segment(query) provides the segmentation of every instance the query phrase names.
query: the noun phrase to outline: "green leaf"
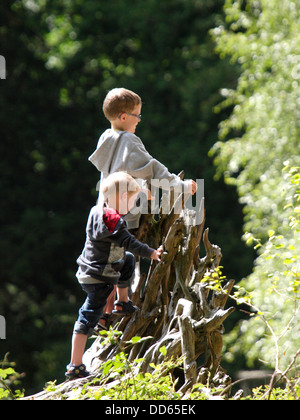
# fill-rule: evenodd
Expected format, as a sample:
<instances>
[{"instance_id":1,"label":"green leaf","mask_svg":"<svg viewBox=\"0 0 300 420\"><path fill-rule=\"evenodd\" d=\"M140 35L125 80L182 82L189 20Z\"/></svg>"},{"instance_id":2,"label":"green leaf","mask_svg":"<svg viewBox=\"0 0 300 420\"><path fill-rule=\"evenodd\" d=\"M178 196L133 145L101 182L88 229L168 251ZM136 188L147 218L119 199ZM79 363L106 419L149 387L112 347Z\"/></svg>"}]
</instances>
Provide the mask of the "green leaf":
<instances>
[{"instance_id":1,"label":"green leaf","mask_svg":"<svg viewBox=\"0 0 300 420\"><path fill-rule=\"evenodd\" d=\"M162 346L159 350L162 355L163 353L163 356L166 356L167 354L167 350L165 346Z\"/></svg>"}]
</instances>

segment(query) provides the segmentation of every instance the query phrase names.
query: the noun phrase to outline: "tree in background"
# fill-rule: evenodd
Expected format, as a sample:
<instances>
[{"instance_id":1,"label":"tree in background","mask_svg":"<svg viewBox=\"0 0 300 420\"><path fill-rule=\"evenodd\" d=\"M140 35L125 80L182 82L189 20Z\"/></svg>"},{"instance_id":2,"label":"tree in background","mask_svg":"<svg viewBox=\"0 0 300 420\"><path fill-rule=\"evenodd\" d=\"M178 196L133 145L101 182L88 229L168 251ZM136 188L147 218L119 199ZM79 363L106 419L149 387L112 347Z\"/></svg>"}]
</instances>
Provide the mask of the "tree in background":
<instances>
[{"instance_id":1,"label":"tree in background","mask_svg":"<svg viewBox=\"0 0 300 420\"><path fill-rule=\"evenodd\" d=\"M244 238L249 243L256 242L260 254L255 263L254 271L243 283L251 292L254 305L262 311L270 327L254 318L249 321L244 321L233 331L227 354L230 361L242 353L250 367L257 366L261 360L268 365L280 369L285 368L299 349L299 327L300 316L299 301L300 273L299 262L300 248L299 225L299 174L300 158L299 149L300 127L300 0L267 0L255 1L227 0L225 4L226 24L213 29L220 57L230 56L232 61L241 64L242 72L236 89L223 89L225 100L221 106L233 106L231 117L222 122L220 129L220 141L212 149L219 174L224 174L226 183L236 186L245 211Z\"/></svg>"}]
</instances>

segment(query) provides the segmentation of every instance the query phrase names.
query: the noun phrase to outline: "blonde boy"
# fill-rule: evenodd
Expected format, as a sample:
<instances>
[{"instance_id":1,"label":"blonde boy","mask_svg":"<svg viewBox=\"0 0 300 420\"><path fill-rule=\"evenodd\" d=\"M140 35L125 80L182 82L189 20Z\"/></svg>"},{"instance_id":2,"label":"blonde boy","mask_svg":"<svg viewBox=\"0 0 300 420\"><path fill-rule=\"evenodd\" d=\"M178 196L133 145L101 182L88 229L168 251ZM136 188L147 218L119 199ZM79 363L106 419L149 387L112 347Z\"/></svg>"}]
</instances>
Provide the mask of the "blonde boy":
<instances>
[{"instance_id":1,"label":"blonde boy","mask_svg":"<svg viewBox=\"0 0 300 420\"><path fill-rule=\"evenodd\" d=\"M160 261L161 249L155 250L140 242L128 231L126 222L123 217L132 207L140 190L139 185L131 176L124 172L117 172L108 177L102 185L102 192L105 202L102 206L98 205L92 208L87 222L85 246L77 262L79 267L76 276L83 289L87 293L87 297L79 312L79 316L75 324L73 333L71 362L67 367L66 377L70 379L84 377L89 374L82 363L82 359L89 333L96 325L103 312L107 299L117 284L117 299L113 313L120 315L133 314L137 309L128 298L128 290L134 276L135 266L135 259L133 254Z\"/></svg>"}]
</instances>

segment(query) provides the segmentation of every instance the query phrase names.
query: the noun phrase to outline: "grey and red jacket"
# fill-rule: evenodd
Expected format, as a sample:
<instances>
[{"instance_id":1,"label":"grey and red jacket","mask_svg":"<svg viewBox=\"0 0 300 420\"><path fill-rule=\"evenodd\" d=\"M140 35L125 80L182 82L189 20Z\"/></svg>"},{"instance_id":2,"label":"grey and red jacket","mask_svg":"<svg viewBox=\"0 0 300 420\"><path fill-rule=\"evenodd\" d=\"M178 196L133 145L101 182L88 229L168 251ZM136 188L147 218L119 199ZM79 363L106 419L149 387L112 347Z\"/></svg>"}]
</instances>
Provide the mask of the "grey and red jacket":
<instances>
[{"instance_id":1,"label":"grey and red jacket","mask_svg":"<svg viewBox=\"0 0 300 420\"><path fill-rule=\"evenodd\" d=\"M86 239L84 248L77 261L79 268L76 275L80 283L95 283L94 280L109 283L116 284L120 276L120 272L116 270L117 263L124 258L125 250L144 258L149 258L154 250L147 245L140 242L128 231L126 222L122 216L114 209L97 205L92 208L89 215L86 230Z\"/></svg>"}]
</instances>

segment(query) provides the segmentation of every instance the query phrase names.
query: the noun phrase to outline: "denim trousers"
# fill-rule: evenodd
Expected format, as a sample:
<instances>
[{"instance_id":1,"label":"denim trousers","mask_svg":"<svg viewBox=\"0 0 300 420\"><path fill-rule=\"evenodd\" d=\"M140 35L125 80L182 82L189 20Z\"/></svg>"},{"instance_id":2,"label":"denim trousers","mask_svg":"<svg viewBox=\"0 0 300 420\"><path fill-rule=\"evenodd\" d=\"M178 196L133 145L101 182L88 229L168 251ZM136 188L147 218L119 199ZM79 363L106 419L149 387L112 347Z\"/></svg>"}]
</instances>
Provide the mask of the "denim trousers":
<instances>
[{"instance_id":1,"label":"denim trousers","mask_svg":"<svg viewBox=\"0 0 300 420\"><path fill-rule=\"evenodd\" d=\"M85 302L79 310L79 315L74 327L74 333L89 335L97 324L102 314L108 298L114 288L114 284L102 282L104 283L85 284L81 284L82 288L87 294ZM118 270L121 274L116 287L123 288L129 287L134 277L135 263L135 257L130 253L126 251L124 259L118 263Z\"/></svg>"}]
</instances>

